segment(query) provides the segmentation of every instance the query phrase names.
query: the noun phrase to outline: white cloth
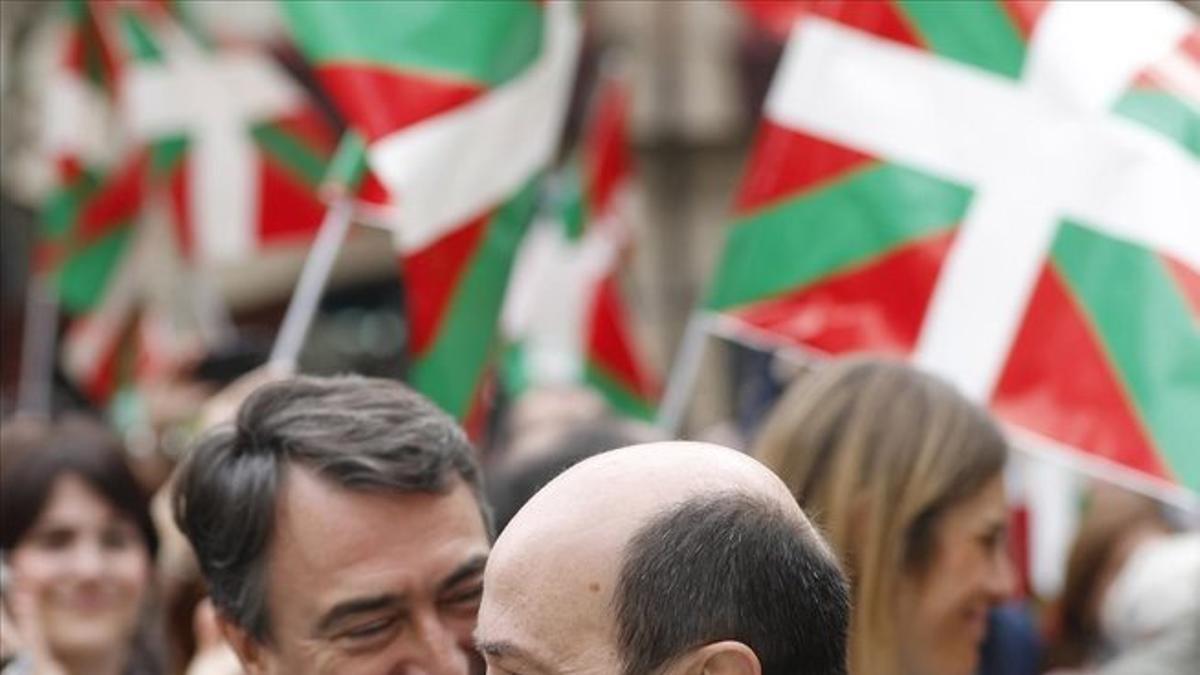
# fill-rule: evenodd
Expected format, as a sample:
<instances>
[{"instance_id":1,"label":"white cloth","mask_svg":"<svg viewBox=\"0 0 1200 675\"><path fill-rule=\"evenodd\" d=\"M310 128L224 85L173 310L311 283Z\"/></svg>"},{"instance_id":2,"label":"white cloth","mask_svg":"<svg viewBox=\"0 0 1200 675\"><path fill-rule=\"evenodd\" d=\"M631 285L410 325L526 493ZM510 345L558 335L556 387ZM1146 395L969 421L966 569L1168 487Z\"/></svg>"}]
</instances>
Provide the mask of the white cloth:
<instances>
[{"instance_id":1,"label":"white cloth","mask_svg":"<svg viewBox=\"0 0 1200 675\"><path fill-rule=\"evenodd\" d=\"M1121 652L1142 644L1169 631L1200 611L1200 532L1153 539L1139 546L1130 556L1105 595L1101 609L1101 627L1106 639Z\"/></svg>"}]
</instances>

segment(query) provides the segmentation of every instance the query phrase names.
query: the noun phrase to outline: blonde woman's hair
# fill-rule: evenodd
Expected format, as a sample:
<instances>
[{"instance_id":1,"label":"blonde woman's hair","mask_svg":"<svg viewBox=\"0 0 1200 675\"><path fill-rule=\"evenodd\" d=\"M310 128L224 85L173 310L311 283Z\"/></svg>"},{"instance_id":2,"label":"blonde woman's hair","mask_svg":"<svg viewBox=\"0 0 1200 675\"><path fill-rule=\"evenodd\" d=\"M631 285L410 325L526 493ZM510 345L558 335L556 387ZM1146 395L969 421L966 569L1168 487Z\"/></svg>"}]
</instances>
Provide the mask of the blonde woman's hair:
<instances>
[{"instance_id":1,"label":"blonde woman's hair","mask_svg":"<svg viewBox=\"0 0 1200 675\"><path fill-rule=\"evenodd\" d=\"M964 398L949 384L900 363L868 358L851 358L828 362L795 383L772 412L755 445L755 455L783 479L803 509L818 524L841 559L852 582L853 613L849 646L850 673L877 675L900 672L900 646L896 628L896 604L901 578L919 578L936 552L935 525L944 510L974 494L1002 471L1007 452L1006 442L988 414Z\"/></svg>"}]
</instances>

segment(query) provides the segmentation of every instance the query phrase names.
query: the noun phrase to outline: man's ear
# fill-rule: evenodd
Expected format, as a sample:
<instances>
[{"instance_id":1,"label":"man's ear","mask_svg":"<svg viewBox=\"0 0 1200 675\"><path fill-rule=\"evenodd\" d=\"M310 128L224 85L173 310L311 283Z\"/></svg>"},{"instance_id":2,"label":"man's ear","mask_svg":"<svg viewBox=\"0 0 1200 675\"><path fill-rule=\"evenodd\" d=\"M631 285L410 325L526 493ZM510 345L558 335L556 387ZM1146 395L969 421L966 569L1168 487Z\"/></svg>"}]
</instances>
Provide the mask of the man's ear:
<instances>
[{"instance_id":1,"label":"man's ear","mask_svg":"<svg viewBox=\"0 0 1200 675\"><path fill-rule=\"evenodd\" d=\"M246 675L267 675L267 666L262 646L256 639L235 623L230 620L221 612L216 612L216 619L221 633L227 642L232 648L241 663Z\"/></svg>"},{"instance_id":2,"label":"man's ear","mask_svg":"<svg viewBox=\"0 0 1200 675\"><path fill-rule=\"evenodd\" d=\"M745 644L735 641L722 641L700 647L677 660L666 672L670 675L761 675L761 665L755 653Z\"/></svg>"}]
</instances>

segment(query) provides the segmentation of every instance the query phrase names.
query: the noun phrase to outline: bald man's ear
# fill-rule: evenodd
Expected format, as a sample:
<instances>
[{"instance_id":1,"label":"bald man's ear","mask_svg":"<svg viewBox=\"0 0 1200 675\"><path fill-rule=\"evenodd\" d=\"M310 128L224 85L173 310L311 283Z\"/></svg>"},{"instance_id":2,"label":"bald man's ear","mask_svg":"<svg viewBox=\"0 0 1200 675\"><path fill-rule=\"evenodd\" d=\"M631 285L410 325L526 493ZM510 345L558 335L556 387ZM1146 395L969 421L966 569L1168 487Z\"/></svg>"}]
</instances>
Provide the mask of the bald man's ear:
<instances>
[{"instance_id":1,"label":"bald man's ear","mask_svg":"<svg viewBox=\"0 0 1200 675\"><path fill-rule=\"evenodd\" d=\"M679 659L663 675L761 675L761 665L755 653L744 643L733 641L722 641L701 647Z\"/></svg>"}]
</instances>

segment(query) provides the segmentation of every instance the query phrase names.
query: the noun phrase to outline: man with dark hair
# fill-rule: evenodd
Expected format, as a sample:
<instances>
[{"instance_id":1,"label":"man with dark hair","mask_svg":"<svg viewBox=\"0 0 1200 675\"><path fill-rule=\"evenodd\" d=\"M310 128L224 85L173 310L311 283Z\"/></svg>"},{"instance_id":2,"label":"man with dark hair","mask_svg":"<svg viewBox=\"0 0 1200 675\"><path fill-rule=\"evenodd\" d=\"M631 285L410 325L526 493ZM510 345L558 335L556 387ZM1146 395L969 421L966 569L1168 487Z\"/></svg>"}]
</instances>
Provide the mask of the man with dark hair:
<instances>
[{"instance_id":1,"label":"man with dark hair","mask_svg":"<svg viewBox=\"0 0 1200 675\"><path fill-rule=\"evenodd\" d=\"M622 673L626 675L843 675L849 615L848 588L835 559L780 480L751 457L719 446L674 442L632 446L587 459L552 481L515 516L494 547L487 569L476 640L491 669L511 673Z\"/></svg>"},{"instance_id":2,"label":"man with dark hair","mask_svg":"<svg viewBox=\"0 0 1200 675\"><path fill-rule=\"evenodd\" d=\"M489 547L489 526L471 446L454 422L421 396L393 381L346 376L329 378L300 377L259 387L239 408L235 423L211 430L195 445L178 474L174 496L175 520L194 547L224 633L250 675L273 673L417 673L466 675L475 663L471 640L481 592L482 574Z\"/></svg>"}]
</instances>

